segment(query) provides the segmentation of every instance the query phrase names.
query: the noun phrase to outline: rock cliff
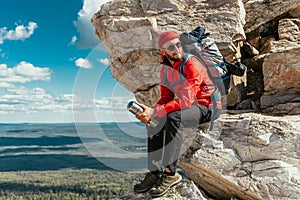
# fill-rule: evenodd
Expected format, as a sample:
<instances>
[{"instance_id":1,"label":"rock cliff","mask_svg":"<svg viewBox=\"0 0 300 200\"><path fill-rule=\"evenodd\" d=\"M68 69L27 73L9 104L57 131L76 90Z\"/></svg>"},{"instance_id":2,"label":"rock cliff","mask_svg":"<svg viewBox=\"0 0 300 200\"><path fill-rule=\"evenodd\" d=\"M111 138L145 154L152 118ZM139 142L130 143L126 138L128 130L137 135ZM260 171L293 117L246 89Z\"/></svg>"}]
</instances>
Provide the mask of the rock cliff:
<instances>
[{"instance_id":1,"label":"rock cliff","mask_svg":"<svg viewBox=\"0 0 300 200\"><path fill-rule=\"evenodd\" d=\"M240 55L242 62L248 66L247 74L243 77L233 77L231 81L232 88L224 103L231 109L248 110L256 111L260 109L264 114L283 115L279 117L250 113L233 115L223 114L218 120L217 130L213 132L199 131L192 131L192 137L186 137L187 144L179 165L185 174L196 183L197 187L204 190L208 197L203 199L215 198L222 199L276 199L285 200L297 199L300 195L300 164L299 140L300 130L299 126L300 102L300 4L299 0L282 1L278 0L226 0L222 1L212 0L156 0L152 1L140 0L116 0L101 6L92 19L97 35L105 47L110 57L110 71L114 78L126 88L134 93L138 101L151 105L155 103L159 97L159 86L160 56L157 47L157 40L160 33L167 30L171 30L179 33L190 31L199 25L204 26L215 40L222 53L229 61L233 61L233 56ZM129 193L120 199L148 199L144 196L139 197ZM181 199L193 199L179 193ZM177 187L186 187L181 185Z\"/></svg>"},{"instance_id":2,"label":"rock cliff","mask_svg":"<svg viewBox=\"0 0 300 200\"><path fill-rule=\"evenodd\" d=\"M110 70L115 79L130 91L134 92L138 100L149 105L155 103L159 95L158 85L159 81L160 59L157 47L157 40L160 33L166 30L171 30L179 33L189 31L200 25L204 26L216 41L222 53L228 60L232 60L233 55L240 51L242 62L248 66L247 76L243 77L233 77L231 91L227 98L226 104L230 107L235 107L246 98L254 101L256 107L261 108L263 112L278 114L299 114L299 89L300 85L299 81L300 71L299 59L300 36L299 1L295 0L283 1L278 0L268 1L245 1L231 0L219 1L169 0L157 1L135 0L126 1L122 0L116 0L103 5L93 17L92 22L96 30L97 35L104 45L110 57ZM230 48L232 41L236 48ZM289 96L285 99L282 94Z\"/></svg>"},{"instance_id":3,"label":"rock cliff","mask_svg":"<svg viewBox=\"0 0 300 200\"><path fill-rule=\"evenodd\" d=\"M244 113L242 114L224 114L216 122L216 130L209 133L201 129L197 132L190 130L185 130L185 141L183 147L184 153L178 165L189 179L185 178L184 181L174 188L163 197L158 199L170 200L172 199L181 200L210 200L214 199L229 200L243 199L248 200L298 200L300 195L300 145L299 141L300 137L300 116L273 117L255 113ZM135 194L132 190L118 198L123 200L140 199L151 199L150 194Z\"/></svg>"}]
</instances>

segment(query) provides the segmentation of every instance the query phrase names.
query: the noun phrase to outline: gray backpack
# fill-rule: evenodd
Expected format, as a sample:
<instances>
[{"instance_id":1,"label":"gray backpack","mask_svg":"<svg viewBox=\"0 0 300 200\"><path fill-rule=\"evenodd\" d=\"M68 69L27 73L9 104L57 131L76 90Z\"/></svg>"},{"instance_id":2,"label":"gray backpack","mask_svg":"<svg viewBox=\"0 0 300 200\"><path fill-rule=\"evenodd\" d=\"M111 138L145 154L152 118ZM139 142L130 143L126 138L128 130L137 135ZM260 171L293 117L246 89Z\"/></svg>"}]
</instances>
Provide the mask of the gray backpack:
<instances>
[{"instance_id":1,"label":"gray backpack","mask_svg":"<svg viewBox=\"0 0 300 200\"><path fill-rule=\"evenodd\" d=\"M234 64L226 61L219 50L213 38L208 37L210 33L205 33L205 29L200 26L195 29L189 33L184 32L180 36L180 40L182 44L184 50L186 54L184 57L183 66L189 57L192 56L196 57L207 69L208 74L212 80L214 84L219 91L222 96L228 94L230 87L230 79L231 75L243 76L246 70L246 66L241 63ZM182 74L184 71L182 68L181 70Z\"/></svg>"}]
</instances>

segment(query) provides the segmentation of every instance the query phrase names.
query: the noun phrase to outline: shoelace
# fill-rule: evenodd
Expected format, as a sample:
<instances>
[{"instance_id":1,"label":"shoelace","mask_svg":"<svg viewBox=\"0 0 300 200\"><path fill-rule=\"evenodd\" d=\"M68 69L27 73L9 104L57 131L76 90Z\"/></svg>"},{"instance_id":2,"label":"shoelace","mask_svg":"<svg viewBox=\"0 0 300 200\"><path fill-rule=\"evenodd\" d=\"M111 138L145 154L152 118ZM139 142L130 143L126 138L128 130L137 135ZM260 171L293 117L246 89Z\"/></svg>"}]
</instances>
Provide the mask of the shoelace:
<instances>
[{"instance_id":1,"label":"shoelace","mask_svg":"<svg viewBox=\"0 0 300 200\"><path fill-rule=\"evenodd\" d=\"M167 177L167 175L166 174L162 174L157 183L155 186L155 188L157 188L161 187L164 181Z\"/></svg>"}]
</instances>

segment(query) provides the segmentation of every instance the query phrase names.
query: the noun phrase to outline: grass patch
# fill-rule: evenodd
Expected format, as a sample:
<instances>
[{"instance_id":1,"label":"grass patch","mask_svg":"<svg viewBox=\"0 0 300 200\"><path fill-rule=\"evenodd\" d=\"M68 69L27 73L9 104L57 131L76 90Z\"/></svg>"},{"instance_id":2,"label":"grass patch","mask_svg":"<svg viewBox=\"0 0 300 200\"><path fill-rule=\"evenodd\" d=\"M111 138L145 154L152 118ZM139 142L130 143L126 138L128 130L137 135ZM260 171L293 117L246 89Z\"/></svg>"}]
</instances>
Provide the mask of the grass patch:
<instances>
[{"instance_id":1,"label":"grass patch","mask_svg":"<svg viewBox=\"0 0 300 200\"><path fill-rule=\"evenodd\" d=\"M21 199L40 200L83 200L87 199L100 200L112 199L123 194L130 189L141 179L144 177L144 173L127 173L107 170L85 169L76 170L74 169L62 169L64 170L42 171L27 171L5 172L0 172L0 200L17 200Z\"/></svg>"}]
</instances>

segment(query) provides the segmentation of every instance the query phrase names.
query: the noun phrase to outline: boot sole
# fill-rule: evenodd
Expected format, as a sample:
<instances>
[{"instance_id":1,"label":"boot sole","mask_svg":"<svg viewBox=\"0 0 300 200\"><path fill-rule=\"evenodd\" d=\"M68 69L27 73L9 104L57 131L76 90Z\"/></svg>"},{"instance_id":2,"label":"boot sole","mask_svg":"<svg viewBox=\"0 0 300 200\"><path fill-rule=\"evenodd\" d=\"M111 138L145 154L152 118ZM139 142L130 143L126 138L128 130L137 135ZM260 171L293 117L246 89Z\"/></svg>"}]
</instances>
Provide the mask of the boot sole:
<instances>
[{"instance_id":1,"label":"boot sole","mask_svg":"<svg viewBox=\"0 0 300 200\"><path fill-rule=\"evenodd\" d=\"M134 189L134 192L137 193L144 193L149 191L153 186L152 187L142 190L138 190Z\"/></svg>"},{"instance_id":2,"label":"boot sole","mask_svg":"<svg viewBox=\"0 0 300 200\"><path fill-rule=\"evenodd\" d=\"M154 180L152 185L149 185L149 187L142 189L137 189L134 187L133 189L135 193L143 193L147 192L156 184L159 179L159 175L157 175L157 179L155 181ZM139 185L138 183L137 185Z\"/></svg>"},{"instance_id":3,"label":"boot sole","mask_svg":"<svg viewBox=\"0 0 300 200\"><path fill-rule=\"evenodd\" d=\"M177 180L170 185L164 192L157 194L152 194L150 190L150 193L153 198L154 197L161 197L162 196L169 191L170 188L179 183L182 179L181 175L180 177L181 178Z\"/></svg>"}]
</instances>

